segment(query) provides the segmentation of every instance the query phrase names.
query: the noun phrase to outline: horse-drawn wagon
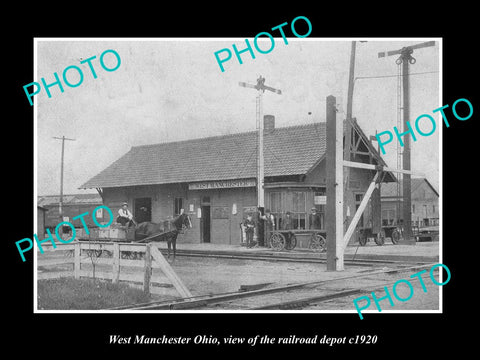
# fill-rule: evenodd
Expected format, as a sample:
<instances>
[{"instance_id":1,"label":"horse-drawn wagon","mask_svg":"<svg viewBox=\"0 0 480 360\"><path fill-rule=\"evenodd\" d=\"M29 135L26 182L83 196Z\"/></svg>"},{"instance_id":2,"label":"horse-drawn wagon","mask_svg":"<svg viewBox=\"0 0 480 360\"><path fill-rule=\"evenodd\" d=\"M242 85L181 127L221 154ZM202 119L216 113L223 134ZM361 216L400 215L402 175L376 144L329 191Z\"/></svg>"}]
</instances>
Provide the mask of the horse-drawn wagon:
<instances>
[{"instance_id":1,"label":"horse-drawn wagon","mask_svg":"<svg viewBox=\"0 0 480 360\"><path fill-rule=\"evenodd\" d=\"M77 229L77 238L82 242L111 242L134 243L156 242L167 241L168 247L168 257L173 246L173 256L175 259L176 247L176 241L178 234L183 234L186 229L191 228L191 221L188 215L182 214L175 218L163 221L159 223L143 222L130 227L115 223L104 229L100 228ZM111 257L112 255L109 250L96 249L94 250L85 250L87 256L102 257ZM143 255L143 253L125 251L121 255L127 259L140 259Z\"/></svg>"}]
</instances>

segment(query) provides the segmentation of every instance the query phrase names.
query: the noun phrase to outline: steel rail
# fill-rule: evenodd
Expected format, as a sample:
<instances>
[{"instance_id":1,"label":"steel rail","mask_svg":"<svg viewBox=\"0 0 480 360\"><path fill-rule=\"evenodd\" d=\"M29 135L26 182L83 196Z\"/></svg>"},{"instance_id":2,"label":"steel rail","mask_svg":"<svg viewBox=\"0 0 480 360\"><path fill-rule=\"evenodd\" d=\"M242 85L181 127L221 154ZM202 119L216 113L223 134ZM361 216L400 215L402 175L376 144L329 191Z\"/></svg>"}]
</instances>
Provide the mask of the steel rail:
<instances>
[{"instance_id":1,"label":"steel rail","mask_svg":"<svg viewBox=\"0 0 480 360\"><path fill-rule=\"evenodd\" d=\"M279 262L319 263L326 263L326 258L315 258L286 255L262 254L251 254L239 253L237 254L225 252L206 252L191 250L178 250L177 248L176 256L194 257L217 258L247 260L253 260ZM405 264L406 260L372 259L345 259L345 263L352 265L367 266L371 266L385 264ZM406 261L409 263L423 263L426 261L416 260ZM167 250L161 249L162 253Z\"/></svg>"},{"instance_id":2,"label":"steel rail","mask_svg":"<svg viewBox=\"0 0 480 360\"><path fill-rule=\"evenodd\" d=\"M429 263L420 265L398 268L393 268L342 277L310 282L300 283L293 284L249 291L227 293L210 296L195 296L191 298L187 298L180 300L168 302L162 301L139 305L126 306L121 308L114 308L109 310L185 310L202 308L212 304L216 304L244 298L257 296L279 292L283 292L300 288L313 287L326 283L364 277L381 274L404 272L406 271L430 267L438 263ZM352 290L347 294L352 295L354 290ZM302 302L302 299L297 300Z\"/></svg>"}]
</instances>

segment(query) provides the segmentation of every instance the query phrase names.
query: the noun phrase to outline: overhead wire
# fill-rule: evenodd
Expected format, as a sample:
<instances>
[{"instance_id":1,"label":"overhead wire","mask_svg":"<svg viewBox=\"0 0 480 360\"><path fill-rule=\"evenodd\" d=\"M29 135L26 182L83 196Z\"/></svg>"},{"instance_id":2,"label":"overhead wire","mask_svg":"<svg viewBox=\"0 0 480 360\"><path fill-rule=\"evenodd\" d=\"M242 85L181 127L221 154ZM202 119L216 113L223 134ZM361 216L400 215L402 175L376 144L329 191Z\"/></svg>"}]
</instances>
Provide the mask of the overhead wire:
<instances>
[{"instance_id":1,"label":"overhead wire","mask_svg":"<svg viewBox=\"0 0 480 360\"><path fill-rule=\"evenodd\" d=\"M398 74L394 74L396 75L385 75L371 76L367 76L355 77L354 81L356 81L358 79L364 79L379 78L383 78L398 77ZM410 73L406 76L417 75L433 73L439 73L439 71L428 71L424 72Z\"/></svg>"}]
</instances>

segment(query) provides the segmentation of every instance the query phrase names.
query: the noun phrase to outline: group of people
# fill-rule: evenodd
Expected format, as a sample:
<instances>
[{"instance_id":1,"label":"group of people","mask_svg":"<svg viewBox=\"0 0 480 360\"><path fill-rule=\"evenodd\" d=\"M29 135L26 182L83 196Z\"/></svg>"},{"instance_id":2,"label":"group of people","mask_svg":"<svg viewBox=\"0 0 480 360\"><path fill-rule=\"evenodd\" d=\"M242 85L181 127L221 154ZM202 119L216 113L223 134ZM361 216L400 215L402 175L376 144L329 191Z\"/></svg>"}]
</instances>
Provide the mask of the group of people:
<instances>
[{"instance_id":1,"label":"group of people","mask_svg":"<svg viewBox=\"0 0 480 360\"><path fill-rule=\"evenodd\" d=\"M245 228L246 240L246 245L249 249L257 244L254 241L254 236L255 228L257 225L253 219L251 213L249 213L243 223ZM131 213L128 208L128 204L124 202L118 212L117 223L129 227L136 224ZM275 229L275 218L269 209L266 209L264 214L259 214L259 219L264 220L264 227L268 233ZM309 229L321 229L321 218L315 207L313 207L309 215ZM290 211L287 211L281 222L280 227L281 230L293 230L294 228L293 219Z\"/></svg>"},{"instance_id":2,"label":"group of people","mask_svg":"<svg viewBox=\"0 0 480 360\"><path fill-rule=\"evenodd\" d=\"M248 249L256 245L253 240L254 233L256 225L253 219L251 214L249 213L243 223L243 226L245 227L246 241L246 245ZM264 215L260 215L259 218L264 221L265 226L267 233L272 231L275 227L275 216L267 208ZM321 229L321 219L320 215L315 207L313 207L309 215L309 229ZM284 218L282 220L280 226L280 230L293 230L294 228L293 219L290 211L287 211Z\"/></svg>"},{"instance_id":3,"label":"group of people","mask_svg":"<svg viewBox=\"0 0 480 360\"><path fill-rule=\"evenodd\" d=\"M246 218L243 223L243 225L245 228L246 240L246 244L247 248L251 248L257 244L253 241L256 224L252 217L252 213L248 213ZM275 218L271 213L269 209L266 209L264 215L260 214L259 219L265 220L265 226L269 231L275 227Z\"/></svg>"}]
</instances>

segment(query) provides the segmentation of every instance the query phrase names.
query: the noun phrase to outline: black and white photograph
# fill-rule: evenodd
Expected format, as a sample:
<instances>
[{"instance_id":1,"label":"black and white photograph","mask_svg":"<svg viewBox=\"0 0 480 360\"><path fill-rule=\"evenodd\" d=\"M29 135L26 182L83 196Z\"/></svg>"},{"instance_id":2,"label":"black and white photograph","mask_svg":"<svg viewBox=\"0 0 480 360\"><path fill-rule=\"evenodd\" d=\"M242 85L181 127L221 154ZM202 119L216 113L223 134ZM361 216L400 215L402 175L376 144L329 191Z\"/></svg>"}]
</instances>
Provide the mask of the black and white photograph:
<instances>
[{"instance_id":1,"label":"black and white photograph","mask_svg":"<svg viewBox=\"0 0 480 360\"><path fill-rule=\"evenodd\" d=\"M362 316L361 311L441 311L440 284L449 271L431 267L441 262L441 165L440 137L442 129L436 125L434 110L441 107L441 39L325 39L294 36L286 38L264 35L254 39L37 39L36 44L37 77L41 77L37 101L37 238L43 239L36 253L36 311L64 310L99 311L351 311ZM380 301L363 294L377 290ZM294 22L312 26L305 17ZM424 270L415 280L409 277Z\"/></svg>"},{"instance_id":2,"label":"black and white photograph","mask_svg":"<svg viewBox=\"0 0 480 360\"><path fill-rule=\"evenodd\" d=\"M418 6L384 8L375 13L367 4L327 7L324 3L301 11L277 7L266 12L239 4L196 12L193 7L177 12L132 6L116 13L66 11L59 19L29 10L19 23L33 26L7 32L8 63L4 68L9 78L5 128L4 202L5 256L9 263L4 268L6 308L15 316L5 343L17 350L28 344L52 358L80 353L94 356L224 356L231 352L251 357L304 356L375 356L406 355L416 358L472 346L472 332L457 323L472 318L475 258L475 145L477 108L475 46L466 7L459 26L453 26L454 10L438 19L431 10L424 15Z\"/></svg>"}]
</instances>

